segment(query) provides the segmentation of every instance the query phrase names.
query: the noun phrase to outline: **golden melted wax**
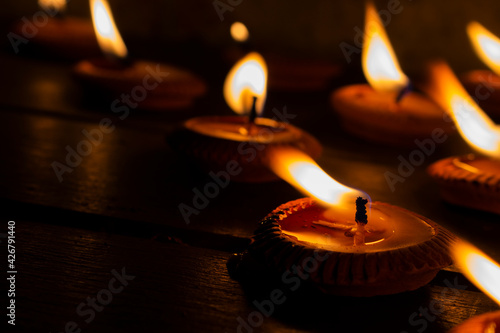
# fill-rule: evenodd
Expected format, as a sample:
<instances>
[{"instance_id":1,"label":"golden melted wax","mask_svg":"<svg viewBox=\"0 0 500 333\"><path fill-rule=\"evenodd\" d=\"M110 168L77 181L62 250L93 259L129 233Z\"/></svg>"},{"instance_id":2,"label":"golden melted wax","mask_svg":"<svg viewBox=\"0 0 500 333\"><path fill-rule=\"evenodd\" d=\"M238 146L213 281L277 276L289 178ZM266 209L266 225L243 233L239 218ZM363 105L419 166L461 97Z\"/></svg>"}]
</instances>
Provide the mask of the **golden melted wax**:
<instances>
[{"instance_id":1,"label":"golden melted wax","mask_svg":"<svg viewBox=\"0 0 500 333\"><path fill-rule=\"evenodd\" d=\"M387 251L419 244L429 240L434 236L435 232L433 227L415 215L395 207L376 203L372 203L366 227L365 245L354 246L353 237L346 236L346 231L356 226L354 219L354 209L332 209L328 210L318 205L314 205L302 210L297 211L280 221L282 232L289 237L309 245L331 251L350 253L362 253Z\"/></svg>"},{"instance_id":2,"label":"golden melted wax","mask_svg":"<svg viewBox=\"0 0 500 333\"><path fill-rule=\"evenodd\" d=\"M230 116L208 116L190 119L185 124L186 128L201 134L217 138L241 142L251 141L264 144L268 143L291 142L299 139L302 135L301 130L267 118L256 118L255 123L250 125L246 117Z\"/></svg>"}]
</instances>

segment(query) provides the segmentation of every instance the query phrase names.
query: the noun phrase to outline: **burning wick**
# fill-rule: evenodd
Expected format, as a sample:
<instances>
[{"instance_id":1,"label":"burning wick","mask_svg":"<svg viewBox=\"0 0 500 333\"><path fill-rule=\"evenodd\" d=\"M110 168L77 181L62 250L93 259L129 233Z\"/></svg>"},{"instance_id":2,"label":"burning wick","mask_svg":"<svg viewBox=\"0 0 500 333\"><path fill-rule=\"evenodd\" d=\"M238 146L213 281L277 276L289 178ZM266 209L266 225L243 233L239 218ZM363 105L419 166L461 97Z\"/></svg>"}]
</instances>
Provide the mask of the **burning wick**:
<instances>
[{"instance_id":1,"label":"burning wick","mask_svg":"<svg viewBox=\"0 0 500 333\"><path fill-rule=\"evenodd\" d=\"M404 97L409 94L409 93L413 91L413 87L411 83L412 82L408 82L408 84L403 87L396 97L396 103L399 103L403 98Z\"/></svg>"},{"instance_id":2,"label":"burning wick","mask_svg":"<svg viewBox=\"0 0 500 333\"><path fill-rule=\"evenodd\" d=\"M257 119L257 114L256 107L257 97L255 96L253 96L252 106L249 113L248 119L248 123L246 133L248 133L248 135L253 135L255 131L255 125L254 127L255 121L256 117Z\"/></svg>"},{"instance_id":3,"label":"burning wick","mask_svg":"<svg viewBox=\"0 0 500 333\"><path fill-rule=\"evenodd\" d=\"M255 96L253 96L253 100L251 109L249 115L249 123L252 124L254 123L257 116L256 105L257 97Z\"/></svg>"},{"instance_id":4,"label":"burning wick","mask_svg":"<svg viewBox=\"0 0 500 333\"><path fill-rule=\"evenodd\" d=\"M355 220L357 227L354 237L354 246L361 245L365 245L365 226L368 222L367 217L366 205L368 202L368 200L361 197L357 197L356 202L356 207Z\"/></svg>"}]
</instances>

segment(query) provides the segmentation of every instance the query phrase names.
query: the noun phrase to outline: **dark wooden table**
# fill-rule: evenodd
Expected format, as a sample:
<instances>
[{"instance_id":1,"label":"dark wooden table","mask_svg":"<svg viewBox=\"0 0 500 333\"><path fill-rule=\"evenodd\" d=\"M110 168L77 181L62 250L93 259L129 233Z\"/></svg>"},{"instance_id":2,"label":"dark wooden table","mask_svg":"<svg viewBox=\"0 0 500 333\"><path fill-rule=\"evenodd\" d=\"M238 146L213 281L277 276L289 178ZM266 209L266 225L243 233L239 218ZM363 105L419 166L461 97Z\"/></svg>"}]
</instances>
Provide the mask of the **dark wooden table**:
<instances>
[{"instance_id":1,"label":"dark wooden table","mask_svg":"<svg viewBox=\"0 0 500 333\"><path fill-rule=\"evenodd\" d=\"M256 279L255 284L241 284L229 277L225 262L231 254L245 249L258 221L278 205L302 196L285 182L258 184L231 183L186 223L178 208L181 203L192 204L194 187L201 189L210 179L176 156L166 144L165 137L182 120L196 115L229 114L221 95L222 79L227 68L215 61L203 71L199 63L196 67L209 83L209 93L190 110L155 112L135 110L123 121L108 111L111 101L83 88L73 77L72 63L4 52L0 54L1 87L0 92L0 232L7 233L8 221L16 221L16 326L7 328L14 332L155 332L317 332L444 332L472 316L497 309L495 303L469 283L454 267L441 271L431 284L416 291L388 297L357 299L324 296L306 287L286 294L286 302L276 307L268 317L259 313L255 304L267 300L273 284ZM500 261L500 250L497 239L500 234L499 216L446 205L440 198L436 187L425 173L426 166L442 157L470 152L458 137L449 138L393 192L383 176L386 171L397 173L399 154L406 158L412 150L367 144L344 133L328 102L329 89L321 92L294 94L269 92L267 110L286 108L295 118L290 121L312 133L324 144L324 152L318 163L340 182L367 191L373 199L401 206L433 219L474 243L494 258ZM75 149L85 137L82 131L96 129L103 118L110 118L115 127L72 171L64 173L60 182L53 169L53 162L65 162L68 147ZM6 239L0 239L4 274L7 269ZM332 83L332 87L355 79L345 75ZM106 305L93 304L95 298Z\"/></svg>"}]
</instances>

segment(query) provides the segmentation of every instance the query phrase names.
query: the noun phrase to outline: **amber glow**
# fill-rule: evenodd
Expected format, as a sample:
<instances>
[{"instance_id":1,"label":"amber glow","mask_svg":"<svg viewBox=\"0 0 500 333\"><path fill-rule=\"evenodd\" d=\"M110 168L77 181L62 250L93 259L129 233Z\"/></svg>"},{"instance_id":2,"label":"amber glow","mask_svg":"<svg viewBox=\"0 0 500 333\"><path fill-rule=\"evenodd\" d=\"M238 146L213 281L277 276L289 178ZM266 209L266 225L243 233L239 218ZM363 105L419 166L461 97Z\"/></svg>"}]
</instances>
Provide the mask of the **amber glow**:
<instances>
[{"instance_id":1,"label":"amber glow","mask_svg":"<svg viewBox=\"0 0 500 333\"><path fill-rule=\"evenodd\" d=\"M469 38L476 53L483 62L492 70L498 75L500 75L500 39L480 24L478 22L472 21L467 26L467 31Z\"/></svg>"},{"instance_id":2,"label":"amber glow","mask_svg":"<svg viewBox=\"0 0 500 333\"><path fill-rule=\"evenodd\" d=\"M465 276L480 289L500 305L500 266L495 261L471 244L464 242L458 242L453 249L454 262L462 271Z\"/></svg>"},{"instance_id":3,"label":"amber glow","mask_svg":"<svg viewBox=\"0 0 500 333\"><path fill-rule=\"evenodd\" d=\"M357 196L362 196L369 199L366 193L354 189L341 184L331 177L308 155L296 149L278 147L280 148L269 148L269 156L270 168L280 177L307 195L315 198L324 204L329 206L344 205L348 204L352 207Z\"/></svg>"},{"instance_id":4,"label":"amber glow","mask_svg":"<svg viewBox=\"0 0 500 333\"><path fill-rule=\"evenodd\" d=\"M50 10L55 10L58 12L64 12L66 9L66 0L38 0L38 5L42 8Z\"/></svg>"},{"instance_id":5,"label":"amber glow","mask_svg":"<svg viewBox=\"0 0 500 333\"><path fill-rule=\"evenodd\" d=\"M447 64L443 62L434 62L429 67L430 80L426 88L428 94L432 99L452 116L453 120L457 126L462 137L475 149L479 152L492 157L500 158L500 127L493 122L479 107L475 101L468 94Z\"/></svg>"},{"instance_id":6,"label":"amber glow","mask_svg":"<svg viewBox=\"0 0 500 333\"><path fill-rule=\"evenodd\" d=\"M112 15L109 4L104 0L90 0L90 5L94 27L99 45L101 49L105 54L121 58L125 58L127 55L127 49L117 28Z\"/></svg>"},{"instance_id":7,"label":"amber glow","mask_svg":"<svg viewBox=\"0 0 500 333\"><path fill-rule=\"evenodd\" d=\"M233 39L239 42L243 42L247 40L249 36L249 32L245 25L243 23L239 22L235 22L231 25L230 32Z\"/></svg>"},{"instance_id":8,"label":"amber glow","mask_svg":"<svg viewBox=\"0 0 500 333\"><path fill-rule=\"evenodd\" d=\"M362 65L364 74L371 87L378 91L399 91L408 84L409 81L407 77L402 71L391 45L379 16L373 3L368 1L366 6L365 29L365 38L362 51Z\"/></svg>"},{"instance_id":9,"label":"amber glow","mask_svg":"<svg viewBox=\"0 0 500 333\"><path fill-rule=\"evenodd\" d=\"M258 53L252 52L237 62L229 72L224 83L223 91L226 102L233 111L239 114L248 114L251 109L253 101L253 97L257 97L256 108L258 114L262 113L266 97L267 85L267 66L262 56Z\"/></svg>"}]
</instances>

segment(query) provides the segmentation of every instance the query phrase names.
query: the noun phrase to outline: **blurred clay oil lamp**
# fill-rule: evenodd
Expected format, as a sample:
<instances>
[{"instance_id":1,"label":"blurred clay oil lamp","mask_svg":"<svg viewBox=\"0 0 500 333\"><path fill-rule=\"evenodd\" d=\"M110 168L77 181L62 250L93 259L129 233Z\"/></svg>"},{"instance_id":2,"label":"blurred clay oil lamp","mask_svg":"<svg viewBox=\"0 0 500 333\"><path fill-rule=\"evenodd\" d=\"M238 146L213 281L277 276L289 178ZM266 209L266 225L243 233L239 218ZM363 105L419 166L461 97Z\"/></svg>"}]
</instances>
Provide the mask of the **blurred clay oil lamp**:
<instances>
[{"instance_id":1,"label":"blurred clay oil lamp","mask_svg":"<svg viewBox=\"0 0 500 333\"><path fill-rule=\"evenodd\" d=\"M338 112L344 128L349 132L368 141L396 145L412 145L416 139L429 137L435 128L442 128L446 134L452 131L452 127L443 120L444 112L433 102L425 96L409 89L410 83L408 78L401 70L396 57L375 7L372 2L367 2L365 22L365 37L362 52L362 65L364 73L369 84L361 84L345 86L333 92L331 96L331 102L334 109Z\"/></svg>"},{"instance_id":2,"label":"blurred clay oil lamp","mask_svg":"<svg viewBox=\"0 0 500 333\"><path fill-rule=\"evenodd\" d=\"M500 268L499 264L471 244L461 241L456 243L452 251L454 259L454 264L460 268L464 275L482 291L500 305ZM452 329L449 333L500 333L500 311L488 313L470 318L460 325Z\"/></svg>"},{"instance_id":3,"label":"blurred clay oil lamp","mask_svg":"<svg viewBox=\"0 0 500 333\"><path fill-rule=\"evenodd\" d=\"M115 98L129 93L134 101L123 101L142 109L155 110L163 110L184 108L192 105L194 99L204 94L206 90L206 85L201 79L186 70L158 62L127 59L128 51L116 26L108 3L104 0L90 0L91 13L98 42L105 57L81 61L74 67L75 74L83 81L91 86L107 93Z\"/></svg>"},{"instance_id":4,"label":"blurred clay oil lamp","mask_svg":"<svg viewBox=\"0 0 500 333\"><path fill-rule=\"evenodd\" d=\"M483 155L479 156L471 154L465 156L451 157L436 162L428 168L428 172L438 184L443 199L453 204L464 206L500 214L500 127L493 122L479 107L474 100L466 91L452 71L446 63L439 61L429 65L429 81L425 89L435 102L450 114L461 135L474 150Z\"/></svg>"},{"instance_id":5,"label":"blurred clay oil lamp","mask_svg":"<svg viewBox=\"0 0 500 333\"><path fill-rule=\"evenodd\" d=\"M246 182L263 182L278 179L266 166L267 156L269 148L276 146L291 146L304 151L315 158L320 155L322 148L318 141L311 135L293 125L259 116L263 113L267 90L267 66L261 55L257 53L250 53L235 64L228 74L224 83L223 91L227 104L239 116L205 116L190 119L183 123L180 130L167 138L172 148L181 154L189 158L196 164L206 171L216 172L227 169L232 176L231 180ZM234 168L234 173L228 170Z\"/></svg>"},{"instance_id":6,"label":"blurred clay oil lamp","mask_svg":"<svg viewBox=\"0 0 500 333\"><path fill-rule=\"evenodd\" d=\"M493 117L500 118L500 39L488 30L478 22L473 21L467 25L467 32L471 43L477 55L490 70L476 70L468 72L461 76L461 80L464 86L469 93L474 98L481 108Z\"/></svg>"},{"instance_id":7,"label":"blurred clay oil lamp","mask_svg":"<svg viewBox=\"0 0 500 333\"><path fill-rule=\"evenodd\" d=\"M60 56L71 59L81 59L85 57L97 56L100 51L93 28L91 20L66 15L67 0L38 0L38 4L40 8L40 12L46 14L46 20L35 19L36 13L30 22L23 21L17 23L13 30L18 34L33 41L38 46L44 50L56 56Z\"/></svg>"},{"instance_id":8,"label":"blurred clay oil lamp","mask_svg":"<svg viewBox=\"0 0 500 333\"><path fill-rule=\"evenodd\" d=\"M271 52L262 52L263 56L266 60L269 70L269 79L268 86L270 90L299 92L310 91L318 91L326 89L333 78L339 75L340 71L340 67L332 64L329 62L316 59L315 60L281 55ZM251 36L247 27L241 22L234 22L230 28L230 34L236 45L228 48L225 52L226 59L231 63L233 63L240 59L252 49Z\"/></svg>"},{"instance_id":9,"label":"blurred clay oil lamp","mask_svg":"<svg viewBox=\"0 0 500 333\"><path fill-rule=\"evenodd\" d=\"M319 167L311 158L302 152L289 147L272 147L269 152L269 166L275 173L310 197L288 202L278 207L262 220L247 251L241 255L232 257L227 268L235 268L237 277L239 267L245 267L244 262L259 262L281 274L295 267L298 275L308 273L308 281L325 293L338 295L362 297L391 294L417 289L431 281L440 269L451 264L451 255L448 248L455 240L455 236L431 220L399 207L380 202L372 202L369 196L365 193L340 184Z\"/></svg>"}]
</instances>

